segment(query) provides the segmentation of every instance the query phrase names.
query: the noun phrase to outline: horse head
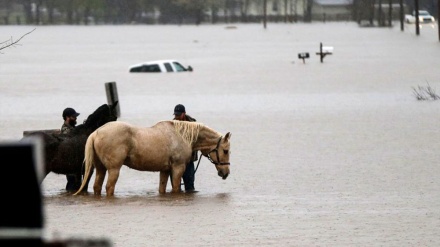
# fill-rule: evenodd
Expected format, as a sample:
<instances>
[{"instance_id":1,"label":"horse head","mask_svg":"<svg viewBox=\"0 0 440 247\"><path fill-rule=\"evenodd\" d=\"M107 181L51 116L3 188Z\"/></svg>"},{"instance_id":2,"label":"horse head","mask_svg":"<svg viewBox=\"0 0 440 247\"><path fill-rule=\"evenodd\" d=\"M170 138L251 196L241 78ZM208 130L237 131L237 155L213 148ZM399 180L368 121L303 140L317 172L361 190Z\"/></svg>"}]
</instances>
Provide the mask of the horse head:
<instances>
[{"instance_id":1,"label":"horse head","mask_svg":"<svg viewBox=\"0 0 440 247\"><path fill-rule=\"evenodd\" d=\"M116 107L118 103L118 101L116 101L113 105L109 105L105 104L102 105L98 108L90 115L88 117L83 124L85 126L92 129L93 131L107 123L112 121L116 121L117 120L117 116Z\"/></svg>"},{"instance_id":2,"label":"horse head","mask_svg":"<svg viewBox=\"0 0 440 247\"><path fill-rule=\"evenodd\" d=\"M229 132L224 136L218 132L200 123L184 121L173 120L167 122L172 122L177 133L182 137L184 141L192 146L193 150L198 150L214 164L218 172L218 174L222 179L226 179L230 173L230 164L229 160L230 152L230 141L231 133Z\"/></svg>"},{"instance_id":3,"label":"horse head","mask_svg":"<svg viewBox=\"0 0 440 247\"><path fill-rule=\"evenodd\" d=\"M210 151L209 152L209 153L205 155L215 166L218 172L218 176L222 177L222 179L226 179L230 173L230 168L229 170L230 164L229 160L230 156L230 141L231 133L229 132L223 137L222 135L219 139L215 148Z\"/></svg>"}]
</instances>

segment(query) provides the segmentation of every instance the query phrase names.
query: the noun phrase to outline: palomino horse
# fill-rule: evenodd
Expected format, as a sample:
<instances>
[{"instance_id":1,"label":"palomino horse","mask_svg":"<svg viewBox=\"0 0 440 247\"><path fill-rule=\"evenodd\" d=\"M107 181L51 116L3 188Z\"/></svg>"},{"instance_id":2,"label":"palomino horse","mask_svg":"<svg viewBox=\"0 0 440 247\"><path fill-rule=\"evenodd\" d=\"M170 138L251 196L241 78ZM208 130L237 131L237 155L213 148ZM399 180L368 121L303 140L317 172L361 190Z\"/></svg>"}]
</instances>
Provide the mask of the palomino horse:
<instances>
[{"instance_id":1,"label":"palomino horse","mask_svg":"<svg viewBox=\"0 0 440 247\"><path fill-rule=\"evenodd\" d=\"M171 120L159 122L151 127L139 127L123 122L110 122L93 132L87 140L85 151L85 175L81 187L74 195L81 192L93 170L93 165L96 169L96 175L93 188L95 195L100 195L105 177L108 171L108 177L106 187L106 196L113 196L122 164L130 168L141 171L160 171L159 193L165 193L168 180L171 174L172 193L180 192L180 184L181 178L191 157L192 152L198 150L214 164L220 177L225 180L230 173L229 167L230 143L231 132L223 135L201 123Z\"/></svg>"}]
</instances>

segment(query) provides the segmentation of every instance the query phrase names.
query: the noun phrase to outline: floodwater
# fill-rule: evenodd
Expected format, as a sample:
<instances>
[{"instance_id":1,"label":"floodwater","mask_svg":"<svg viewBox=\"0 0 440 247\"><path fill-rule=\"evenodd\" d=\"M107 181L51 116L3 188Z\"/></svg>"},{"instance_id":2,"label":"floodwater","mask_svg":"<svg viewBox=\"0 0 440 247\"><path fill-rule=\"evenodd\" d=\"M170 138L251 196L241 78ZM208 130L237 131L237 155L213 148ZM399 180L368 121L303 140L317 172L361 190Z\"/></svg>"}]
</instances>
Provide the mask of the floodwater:
<instances>
[{"instance_id":1,"label":"floodwater","mask_svg":"<svg viewBox=\"0 0 440 247\"><path fill-rule=\"evenodd\" d=\"M417 86L440 88L440 46L436 26L424 25L418 37L413 25L406 25L403 32L397 22L393 28L363 28L354 23L276 24L269 23L266 29L257 24L239 25L228 29L226 25L178 26L40 26L20 41L21 46L2 50L0 57L0 140L19 140L24 130L61 128L61 111L69 105L81 113L78 119L80 123L99 106L107 102L104 83L116 81L122 116L117 120L148 127L161 120L171 119L174 106L179 103L185 104L188 114L223 134L231 131L231 174L225 181L217 176L214 166L204 157L196 173L196 194L158 194L159 173L122 169L113 198L95 197L90 186L88 195L74 196L64 190L66 180L64 175L49 174L43 182L45 239L50 240L75 238L108 239L117 247L146 246L440 246L440 210L439 119L440 101L417 101L413 91ZM192 73L158 74L128 74L128 66L144 61L174 58L194 68ZM34 28L30 26L2 26L1 40L18 37ZM316 54L320 43L334 47L334 53L325 57L322 64ZM304 62L296 56L303 52L309 52L311 57Z\"/></svg>"}]
</instances>

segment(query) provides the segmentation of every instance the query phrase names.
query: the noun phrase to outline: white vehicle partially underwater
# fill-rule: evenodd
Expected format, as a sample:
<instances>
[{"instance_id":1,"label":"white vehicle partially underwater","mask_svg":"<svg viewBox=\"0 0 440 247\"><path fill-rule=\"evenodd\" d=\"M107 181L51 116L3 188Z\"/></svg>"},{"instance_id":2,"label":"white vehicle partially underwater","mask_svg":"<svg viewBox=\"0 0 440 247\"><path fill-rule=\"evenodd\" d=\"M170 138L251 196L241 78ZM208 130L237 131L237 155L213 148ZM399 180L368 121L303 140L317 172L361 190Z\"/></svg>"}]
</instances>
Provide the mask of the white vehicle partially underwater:
<instances>
[{"instance_id":1,"label":"white vehicle partially underwater","mask_svg":"<svg viewBox=\"0 0 440 247\"><path fill-rule=\"evenodd\" d=\"M133 65L129 68L129 72L182 72L189 71L189 72L193 71L192 66L184 67L182 64L175 60L158 60L156 61L150 61Z\"/></svg>"},{"instance_id":2,"label":"white vehicle partially underwater","mask_svg":"<svg viewBox=\"0 0 440 247\"><path fill-rule=\"evenodd\" d=\"M428 11L424 10L420 10L418 11L419 15L419 23L435 23L435 19ZM405 22L411 24L416 22L416 14L414 10L412 15L407 14L406 16L405 14Z\"/></svg>"}]
</instances>

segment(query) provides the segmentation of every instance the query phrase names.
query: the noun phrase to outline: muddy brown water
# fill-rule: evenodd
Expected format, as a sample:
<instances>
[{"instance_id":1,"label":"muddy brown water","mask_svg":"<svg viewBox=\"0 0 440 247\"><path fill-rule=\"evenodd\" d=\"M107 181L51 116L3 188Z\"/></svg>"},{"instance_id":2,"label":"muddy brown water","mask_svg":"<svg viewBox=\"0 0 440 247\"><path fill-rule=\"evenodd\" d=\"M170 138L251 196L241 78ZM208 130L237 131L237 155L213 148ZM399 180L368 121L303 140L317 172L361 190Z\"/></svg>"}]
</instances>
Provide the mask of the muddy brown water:
<instances>
[{"instance_id":1,"label":"muddy brown water","mask_svg":"<svg viewBox=\"0 0 440 247\"><path fill-rule=\"evenodd\" d=\"M224 25L180 26L38 26L34 32L23 39L20 46L2 51L0 63L0 140L19 140L24 130L60 128L62 123L61 112L66 107L72 107L82 114L77 119L82 121L106 100L104 83L116 81L122 115L118 120L148 127L161 120L172 118L173 107L179 103L185 104L188 113L201 122L222 133L231 132L231 174L225 181L217 176L213 165L204 157L196 174L196 194L158 194L159 174L122 168L114 197L94 196L89 185L89 194L77 196L65 192L65 175L48 174L42 185L44 200L45 240L75 238L108 238L116 247L139 246L439 246L440 211L439 120L440 101L416 101L412 87L429 86L440 89L440 47L436 26L423 25L420 36L415 36L414 25L405 25L405 31L400 31L398 23L394 28L361 28L353 23L317 23L312 24L269 24L265 30L262 25L237 25L237 29L226 29ZM174 58L194 68L193 73L159 74L128 74L128 66L144 61ZM33 28L29 26L2 27L3 39L17 37ZM321 62L316 54L320 41L325 46L333 46L335 51ZM311 57L303 63L296 55L308 51Z\"/></svg>"}]
</instances>

